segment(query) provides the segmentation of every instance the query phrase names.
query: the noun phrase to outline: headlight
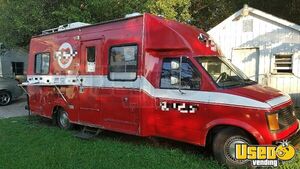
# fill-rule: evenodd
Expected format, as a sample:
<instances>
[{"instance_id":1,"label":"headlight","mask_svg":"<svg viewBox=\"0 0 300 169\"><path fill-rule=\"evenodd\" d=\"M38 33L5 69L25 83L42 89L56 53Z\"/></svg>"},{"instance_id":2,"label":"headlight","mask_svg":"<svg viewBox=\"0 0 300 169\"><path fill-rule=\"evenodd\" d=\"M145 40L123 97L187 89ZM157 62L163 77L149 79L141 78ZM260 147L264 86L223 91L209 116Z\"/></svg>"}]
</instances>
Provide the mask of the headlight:
<instances>
[{"instance_id":1,"label":"headlight","mask_svg":"<svg viewBox=\"0 0 300 169\"><path fill-rule=\"evenodd\" d=\"M280 128L278 120L278 113L274 113L272 114L267 114L268 125L270 130L273 131L279 130Z\"/></svg>"}]
</instances>

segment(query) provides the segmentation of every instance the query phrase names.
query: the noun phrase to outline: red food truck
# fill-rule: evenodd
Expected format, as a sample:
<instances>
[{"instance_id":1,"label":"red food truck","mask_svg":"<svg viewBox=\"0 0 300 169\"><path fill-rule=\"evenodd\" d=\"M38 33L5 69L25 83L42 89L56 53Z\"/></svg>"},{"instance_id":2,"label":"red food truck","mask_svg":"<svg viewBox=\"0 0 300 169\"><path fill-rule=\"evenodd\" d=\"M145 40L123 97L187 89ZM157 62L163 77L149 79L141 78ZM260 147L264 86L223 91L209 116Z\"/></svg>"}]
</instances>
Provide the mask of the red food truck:
<instances>
[{"instance_id":1,"label":"red food truck","mask_svg":"<svg viewBox=\"0 0 300 169\"><path fill-rule=\"evenodd\" d=\"M299 126L291 99L288 95L272 88L260 85L246 77L240 70L225 59L205 32L189 25L166 19L146 13L142 15L130 17L92 25L87 25L64 30L56 29L46 31L41 35L31 38L27 82L22 84L28 87L30 113L56 120L59 127L66 129L70 128L72 124L76 124L141 136L150 136L167 138L202 146L210 146L217 161L230 164L230 154L234 153L232 148L236 142L243 142L262 145L273 144L284 139L289 139L297 133Z\"/></svg>"}]
</instances>

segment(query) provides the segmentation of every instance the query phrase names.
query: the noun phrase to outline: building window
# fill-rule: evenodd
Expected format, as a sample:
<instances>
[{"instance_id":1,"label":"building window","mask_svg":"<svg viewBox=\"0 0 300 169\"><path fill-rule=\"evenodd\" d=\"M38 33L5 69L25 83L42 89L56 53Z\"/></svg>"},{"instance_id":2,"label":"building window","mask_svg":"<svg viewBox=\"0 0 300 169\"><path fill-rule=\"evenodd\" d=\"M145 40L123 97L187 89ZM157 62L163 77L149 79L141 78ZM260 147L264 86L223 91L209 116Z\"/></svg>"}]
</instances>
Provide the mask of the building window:
<instances>
[{"instance_id":1,"label":"building window","mask_svg":"<svg viewBox=\"0 0 300 169\"><path fill-rule=\"evenodd\" d=\"M14 75L24 75L24 63L22 62L12 62L12 68Z\"/></svg>"},{"instance_id":2,"label":"building window","mask_svg":"<svg viewBox=\"0 0 300 169\"><path fill-rule=\"evenodd\" d=\"M162 70L160 84L160 88L169 89L178 89L179 87L182 89L200 90L200 76L197 70L187 58L183 58L181 65L181 68L177 70L171 70L171 61L175 61L179 63L181 59L177 58L167 58L163 60ZM180 76L180 69L181 71L181 79L179 79L179 83L177 84L171 84L171 78L174 77L179 78Z\"/></svg>"},{"instance_id":3,"label":"building window","mask_svg":"<svg viewBox=\"0 0 300 169\"><path fill-rule=\"evenodd\" d=\"M137 45L133 45L129 46L121 46L113 47L110 49L109 64L109 79L112 80L135 80L137 76L137 49L138 49Z\"/></svg>"},{"instance_id":4,"label":"building window","mask_svg":"<svg viewBox=\"0 0 300 169\"><path fill-rule=\"evenodd\" d=\"M253 32L253 20L251 19L246 19L248 20L243 20L243 32Z\"/></svg>"},{"instance_id":5,"label":"building window","mask_svg":"<svg viewBox=\"0 0 300 169\"><path fill-rule=\"evenodd\" d=\"M49 67L50 57L50 53L40 53L35 55L35 74L48 74L49 72Z\"/></svg>"},{"instance_id":6,"label":"building window","mask_svg":"<svg viewBox=\"0 0 300 169\"><path fill-rule=\"evenodd\" d=\"M276 55L275 56L275 61L274 65L275 63L274 73L279 73L277 74L284 73L292 73L292 54L278 54Z\"/></svg>"},{"instance_id":7,"label":"building window","mask_svg":"<svg viewBox=\"0 0 300 169\"><path fill-rule=\"evenodd\" d=\"M95 54L96 56L95 50L95 46L91 46L93 47L88 47L86 48L87 54L87 72L95 72Z\"/></svg>"}]
</instances>

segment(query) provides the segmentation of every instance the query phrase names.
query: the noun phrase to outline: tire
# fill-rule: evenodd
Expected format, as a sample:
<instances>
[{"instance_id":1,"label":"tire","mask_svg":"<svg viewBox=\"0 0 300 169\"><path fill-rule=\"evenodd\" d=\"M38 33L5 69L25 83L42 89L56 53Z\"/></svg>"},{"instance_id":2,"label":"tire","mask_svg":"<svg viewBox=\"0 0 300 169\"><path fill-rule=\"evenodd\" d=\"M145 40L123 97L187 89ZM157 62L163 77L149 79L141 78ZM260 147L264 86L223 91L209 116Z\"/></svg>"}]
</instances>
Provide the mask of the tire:
<instances>
[{"instance_id":1,"label":"tire","mask_svg":"<svg viewBox=\"0 0 300 169\"><path fill-rule=\"evenodd\" d=\"M71 129L73 126L70 121L69 118L68 113L63 109L59 109L57 113L56 119L58 127L62 129L67 130Z\"/></svg>"},{"instance_id":2,"label":"tire","mask_svg":"<svg viewBox=\"0 0 300 169\"><path fill-rule=\"evenodd\" d=\"M249 138L245 132L239 129L229 128L225 128L217 133L213 140L213 143L212 148L214 157L220 164L224 164L228 166L230 168L239 168L243 167L252 168L250 162L245 160L241 161L235 159L234 156L234 150L235 143L243 143L252 144L252 143Z\"/></svg>"},{"instance_id":3,"label":"tire","mask_svg":"<svg viewBox=\"0 0 300 169\"><path fill-rule=\"evenodd\" d=\"M5 106L11 103L12 98L11 94L7 91L0 91L0 106Z\"/></svg>"}]
</instances>

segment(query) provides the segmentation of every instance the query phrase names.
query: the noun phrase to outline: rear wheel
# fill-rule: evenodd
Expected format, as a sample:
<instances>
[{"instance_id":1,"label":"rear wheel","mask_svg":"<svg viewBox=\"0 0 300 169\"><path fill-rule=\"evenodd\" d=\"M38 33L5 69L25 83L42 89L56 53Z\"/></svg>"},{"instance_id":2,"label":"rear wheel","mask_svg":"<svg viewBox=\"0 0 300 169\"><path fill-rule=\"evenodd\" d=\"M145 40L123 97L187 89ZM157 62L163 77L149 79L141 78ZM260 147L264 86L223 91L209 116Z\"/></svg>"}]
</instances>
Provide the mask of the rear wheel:
<instances>
[{"instance_id":1,"label":"rear wheel","mask_svg":"<svg viewBox=\"0 0 300 169\"><path fill-rule=\"evenodd\" d=\"M11 101L12 98L10 93L6 91L0 91L0 106L4 106L8 105Z\"/></svg>"},{"instance_id":2,"label":"rear wheel","mask_svg":"<svg viewBox=\"0 0 300 169\"><path fill-rule=\"evenodd\" d=\"M239 129L230 128L226 128L217 133L213 140L212 150L213 148L213 154L216 160L221 164L225 164L230 168L251 167L248 161L244 160L236 160L235 157L235 144L240 143L252 144L252 143L249 138L245 132Z\"/></svg>"},{"instance_id":3,"label":"rear wheel","mask_svg":"<svg viewBox=\"0 0 300 169\"><path fill-rule=\"evenodd\" d=\"M62 129L63 129L67 130L72 128L72 124L70 122L68 113L64 110L63 109L59 109L58 112L56 122L57 120L57 125Z\"/></svg>"}]
</instances>

